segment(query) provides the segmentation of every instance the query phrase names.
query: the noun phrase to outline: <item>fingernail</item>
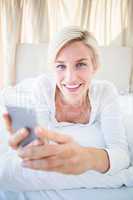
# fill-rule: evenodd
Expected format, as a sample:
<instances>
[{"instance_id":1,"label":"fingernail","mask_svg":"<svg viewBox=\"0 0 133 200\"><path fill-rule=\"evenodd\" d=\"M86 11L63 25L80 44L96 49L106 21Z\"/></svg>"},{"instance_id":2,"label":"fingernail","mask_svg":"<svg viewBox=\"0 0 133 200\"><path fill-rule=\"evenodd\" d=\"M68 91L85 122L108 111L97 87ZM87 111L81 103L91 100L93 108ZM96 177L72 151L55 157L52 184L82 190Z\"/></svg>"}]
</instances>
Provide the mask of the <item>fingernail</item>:
<instances>
[{"instance_id":1,"label":"fingernail","mask_svg":"<svg viewBox=\"0 0 133 200\"><path fill-rule=\"evenodd\" d=\"M37 135L41 134L42 132L42 128L40 127L36 127L35 132Z\"/></svg>"},{"instance_id":2,"label":"fingernail","mask_svg":"<svg viewBox=\"0 0 133 200\"><path fill-rule=\"evenodd\" d=\"M7 117L9 114L9 113L5 111L3 114L3 117Z\"/></svg>"},{"instance_id":3,"label":"fingernail","mask_svg":"<svg viewBox=\"0 0 133 200\"><path fill-rule=\"evenodd\" d=\"M42 132L42 128L41 127L37 127L36 129L38 132Z\"/></svg>"},{"instance_id":4,"label":"fingernail","mask_svg":"<svg viewBox=\"0 0 133 200\"><path fill-rule=\"evenodd\" d=\"M19 131L22 133L26 131L26 130L27 129L23 128Z\"/></svg>"},{"instance_id":5,"label":"fingernail","mask_svg":"<svg viewBox=\"0 0 133 200\"><path fill-rule=\"evenodd\" d=\"M36 140L32 142L33 147L34 146L38 146L40 144L38 140Z\"/></svg>"},{"instance_id":6,"label":"fingernail","mask_svg":"<svg viewBox=\"0 0 133 200\"><path fill-rule=\"evenodd\" d=\"M28 133L27 129L23 128L20 130L21 135L22 134L28 135L26 134Z\"/></svg>"}]
</instances>

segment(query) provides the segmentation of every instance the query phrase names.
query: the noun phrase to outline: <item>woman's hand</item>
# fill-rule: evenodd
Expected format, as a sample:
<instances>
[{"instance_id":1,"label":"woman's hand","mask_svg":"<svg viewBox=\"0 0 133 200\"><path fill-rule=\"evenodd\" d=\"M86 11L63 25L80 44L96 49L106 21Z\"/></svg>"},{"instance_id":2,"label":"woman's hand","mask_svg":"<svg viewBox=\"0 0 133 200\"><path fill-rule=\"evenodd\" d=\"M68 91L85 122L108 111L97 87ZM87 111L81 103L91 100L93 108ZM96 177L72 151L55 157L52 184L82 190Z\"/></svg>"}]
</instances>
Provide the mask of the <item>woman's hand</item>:
<instances>
[{"instance_id":1,"label":"woman's hand","mask_svg":"<svg viewBox=\"0 0 133 200\"><path fill-rule=\"evenodd\" d=\"M67 136L67 135L56 133L45 129L39 128L37 128L36 131L37 136L43 141L45 137L49 140L55 142L53 143L43 145L31 146L24 147L24 148L19 150L19 155L23 160L23 166L26 167L37 170L53 171L60 172L68 174L80 174L92 168L91 156L86 149L75 142L72 138Z\"/></svg>"},{"instance_id":2,"label":"woman's hand","mask_svg":"<svg viewBox=\"0 0 133 200\"><path fill-rule=\"evenodd\" d=\"M80 174L88 170L95 170L103 173L107 171L110 167L110 163L109 159L108 154L104 149L100 149L88 147L82 147L78 144L70 137L66 136L67 135L57 133L43 129L37 128L36 133L39 139L37 139L23 148L19 145L29 134L28 130L24 128L19 131L15 134L12 126L12 122L11 118L8 114L4 114L3 119L4 117L6 128L10 134L9 141L9 145L14 149L18 150L18 154L23 160L23 166L33 169L40 170L51 171L55 171L64 173L69 174ZM47 142L49 140L54 142L49 144Z\"/></svg>"},{"instance_id":3,"label":"woman's hand","mask_svg":"<svg viewBox=\"0 0 133 200\"><path fill-rule=\"evenodd\" d=\"M17 150L18 149L23 147L20 147L21 142L27 137L29 133L27 129L25 128L23 128L19 130L15 133L15 131L13 129L12 124L12 120L9 114L8 113L4 113L6 114L3 114L3 118L5 123L6 128L10 135L9 136L9 146L13 149ZM39 145L41 142L41 144L43 143L38 140L36 140L30 144L28 145Z\"/></svg>"}]
</instances>

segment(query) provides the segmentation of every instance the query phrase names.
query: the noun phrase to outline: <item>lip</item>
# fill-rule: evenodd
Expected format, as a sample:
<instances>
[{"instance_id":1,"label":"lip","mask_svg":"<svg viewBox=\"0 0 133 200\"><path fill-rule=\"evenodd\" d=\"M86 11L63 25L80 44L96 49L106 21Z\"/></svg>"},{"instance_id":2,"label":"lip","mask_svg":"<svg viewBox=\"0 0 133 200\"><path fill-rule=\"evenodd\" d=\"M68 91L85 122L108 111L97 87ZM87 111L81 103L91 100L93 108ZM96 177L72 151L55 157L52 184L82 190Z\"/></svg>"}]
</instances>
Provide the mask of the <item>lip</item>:
<instances>
[{"instance_id":1,"label":"lip","mask_svg":"<svg viewBox=\"0 0 133 200\"><path fill-rule=\"evenodd\" d=\"M68 85L68 86L64 84L63 86L66 88L64 89L66 89L70 92L75 92L80 88L82 84L70 85Z\"/></svg>"}]
</instances>

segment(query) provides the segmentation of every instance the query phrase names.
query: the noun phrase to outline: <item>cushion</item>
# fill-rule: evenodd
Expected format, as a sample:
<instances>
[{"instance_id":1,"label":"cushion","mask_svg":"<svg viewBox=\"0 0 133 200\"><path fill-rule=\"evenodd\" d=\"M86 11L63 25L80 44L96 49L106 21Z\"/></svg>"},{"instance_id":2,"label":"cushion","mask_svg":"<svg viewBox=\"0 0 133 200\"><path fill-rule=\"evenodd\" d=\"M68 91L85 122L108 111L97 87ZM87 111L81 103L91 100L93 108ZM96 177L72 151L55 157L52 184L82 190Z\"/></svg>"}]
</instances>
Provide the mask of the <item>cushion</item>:
<instances>
[{"instance_id":1,"label":"cushion","mask_svg":"<svg viewBox=\"0 0 133 200\"><path fill-rule=\"evenodd\" d=\"M126 133L129 146L129 149L131 158L132 166L133 164L133 94L129 94L125 95L121 95L119 96L119 100L121 108L122 115L123 119L123 122L125 126Z\"/></svg>"}]
</instances>

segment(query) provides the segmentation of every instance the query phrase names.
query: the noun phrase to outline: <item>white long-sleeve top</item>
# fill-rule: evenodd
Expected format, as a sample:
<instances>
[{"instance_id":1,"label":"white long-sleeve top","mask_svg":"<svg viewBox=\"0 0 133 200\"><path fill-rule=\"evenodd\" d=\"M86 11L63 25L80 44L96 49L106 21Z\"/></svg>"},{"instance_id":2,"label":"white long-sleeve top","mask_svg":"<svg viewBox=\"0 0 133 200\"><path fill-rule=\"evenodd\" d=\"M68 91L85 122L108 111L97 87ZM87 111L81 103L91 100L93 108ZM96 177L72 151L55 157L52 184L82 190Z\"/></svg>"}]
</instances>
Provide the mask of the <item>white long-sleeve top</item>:
<instances>
[{"instance_id":1,"label":"white long-sleeve top","mask_svg":"<svg viewBox=\"0 0 133 200\"><path fill-rule=\"evenodd\" d=\"M63 134L64 133L69 135L75 139L80 145L84 146L100 148L105 149L108 153L110 161L110 168L108 172L104 174L92 170L84 173L80 175L66 175L59 173L54 172L38 171L33 170L24 168L21 165L21 159L17 155L15 151L10 150L2 155L0 161L0 188L4 190L19 191L36 191L43 190L62 189L77 188L86 187L90 188L95 187L118 187L122 185L124 181L120 174L121 170L126 169L129 165L130 162L128 150L128 146L125 134L125 130L122 122L122 118L119 106L118 99L118 94L113 84L106 81L92 81L89 91L89 96L92 108L90 120L88 124L73 123L63 122L58 122L55 117L55 96L56 82L54 78L46 75L42 75L34 80L34 83L32 88L33 92L33 104L38 106L44 108L45 112L45 118L44 123L47 127L57 131ZM16 86L17 90L21 85Z\"/></svg>"}]
</instances>

